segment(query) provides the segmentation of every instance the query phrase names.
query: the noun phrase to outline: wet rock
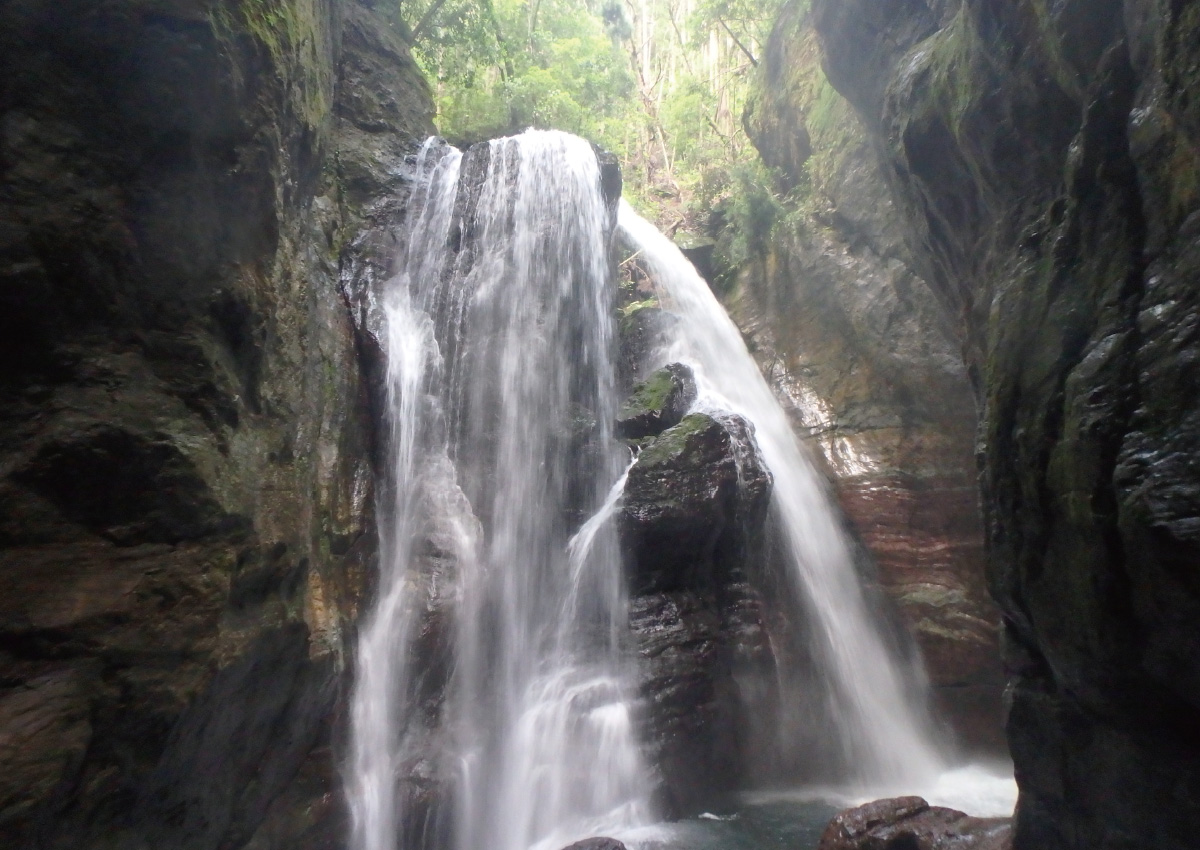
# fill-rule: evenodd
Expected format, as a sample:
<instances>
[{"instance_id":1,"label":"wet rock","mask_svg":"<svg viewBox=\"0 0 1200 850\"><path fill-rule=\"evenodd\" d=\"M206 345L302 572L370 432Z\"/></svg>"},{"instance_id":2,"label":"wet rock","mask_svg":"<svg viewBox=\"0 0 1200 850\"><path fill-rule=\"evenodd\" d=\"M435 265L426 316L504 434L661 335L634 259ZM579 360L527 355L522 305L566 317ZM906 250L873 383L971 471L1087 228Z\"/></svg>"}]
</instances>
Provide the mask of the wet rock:
<instances>
[{"instance_id":1,"label":"wet rock","mask_svg":"<svg viewBox=\"0 0 1200 850\"><path fill-rule=\"evenodd\" d=\"M747 759L747 716L764 711L757 701L774 667L763 592L767 568L760 551L771 482L754 442L752 427L739 417L692 414L645 444L628 477L618 528L625 551L631 589L630 628L639 657L639 691L645 708L640 714L642 736L659 779L658 802L675 815L693 814L724 801L737 787Z\"/></svg>"},{"instance_id":2,"label":"wet rock","mask_svg":"<svg viewBox=\"0 0 1200 850\"><path fill-rule=\"evenodd\" d=\"M219 672L198 700L192 703L175 724L156 767L147 780L139 800L140 814L151 842L162 844L174 842L181 826L188 837L185 847L213 847L226 840L235 847L250 840L272 802L291 782L317 742L334 700L337 680L321 664L308 664L308 630L303 624L293 623L259 637L236 661ZM228 777L222 782L210 781L213 775Z\"/></svg>"},{"instance_id":3,"label":"wet rock","mask_svg":"<svg viewBox=\"0 0 1200 850\"><path fill-rule=\"evenodd\" d=\"M88 689L96 686L96 669L66 667L28 679L19 686L0 689L0 763L6 768L0 776L0 818L9 820L28 815L29 811L55 792L74 772L83 758L92 735Z\"/></svg>"},{"instance_id":4,"label":"wet rock","mask_svg":"<svg viewBox=\"0 0 1200 850\"><path fill-rule=\"evenodd\" d=\"M888 183L915 262L959 333L980 409L980 470L988 549L988 583L1004 615L1011 702L1007 731L1021 794L1015 821L1015 847L1054 850L1069 848L1182 850L1194 846L1200 794L1200 768L1194 718L1200 710L1200 588L1189 565L1200 559L1194 519L1200 512L1200 475L1192 461L1200 447L1200 396L1197 391L1200 162L1195 150L1200 117L1200 18L1193 3L1172 7L1139 1L1060 5L1047 16L1035 2L876 3L865 0L818 0L812 5L831 80L854 103L884 160Z\"/></svg>"},{"instance_id":5,"label":"wet rock","mask_svg":"<svg viewBox=\"0 0 1200 850\"><path fill-rule=\"evenodd\" d=\"M657 794L659 803L673 816L693 815L722 801L736 788L742 773L737 744L737 696L731 661L733 650L727 641L719 605L714 593L686 591L644 594L631 598L629 623L639 654L639 692L645 704L640 735L661 784Z\"/></svg>"},{"instance_id":6,"label":"wet rock","mask_svg":"<svg viewBox=\"0 0 1200 850\"><path fill-rule=\"evenodd\" d=\"M783 6L765 48L747 107L746 126L764 161L777 167L778 189L810 194L812 206L795 212L752 248L723 298L778 397L784 399L797 430L821 451L847 522L873 561L882 588L922 651L941 716L949 721L959 742L971 748L1003 753L1002 695L1004 683L999 646L999 612L990 599L984 577L984 533L978 507L975 455L975 404L954 326L921 276L924 272L905 243L906 228L890 196L885 171L861 116L831 87L822 70L818 38L805 4L793 2Z\"/></svg>"},{"instance_id":7,"label":"wet rock","mask_svg":"<svg viewBox=\"0 0 1200 850\"><path fill-rule=\"evenodd\" d=\"M646 364L655 361L655 355L666 342L669 329L680 319L676 316L656 307L644 307L620 317L618 329L618 389L625 393L631 392L634 386L648 377Z\"/></svg>"},{"instance_id":8,"label":"wet rock","mask_svg":"<svg viewBox=\"0 0 1200 850\"><path fill-rule=\"evenodd\" d=\"M637 439L657 435L679 423L695 400L697 391L695 381L690 367L677 363L673 363L656 372L635 387L623 404L619 414L616 429L616 436L627 439Z\"/></svg>"},{"instance_id":9,"label":"wet rock","mask_svg":"<svg viewBox=\"0 0 1200 850\"><path fill-rule=\"evenodd\" d=\"M67 519L119 543L173 542L205 536L237 525L238 519L225 515L197 469L168 439L152 442L145 435L116 428L102 422L44 442L28 463L14 473L13 478L55 505Z\"/></svg>"},{"instance_id":10,"label":"wet rock","mask_svg":"<svg viewBox=\"0 0 1200 850\"><path fill-rule=\"evenodd\" d=\"M932 807L921 797L902 797L876 801L839 813L831 822L822 835L817 850L1009 850L1012 846L1012 829L1009 819L980 819L949 808Z\"/></svg>"},{"instance_id":11,"label":"wet rock","mask_svg":"<svg viewBox=\"0 0 1200 850\"><path fill-rule=\"evenodd\" d=\"M968 471L964 451L961 470L919 476L881 470L837 480L838 501L874 559L882 588L894 603L902 621L921 649L939 716L948 721L961 746L993 753L1005 753L1003 706L1004 675L1000 659L1000 630L995 608L988 595L985 578L986 562L977 507L977 486Z\"/></svg>"},{"instance_id":12,"label":"wet rock","mask_svg":"<svg viewBox=\"0 0 1200 850\"><path fill-rule=\"evenodd\" d=\"M665 591L708 584L717 544L733 524L738 485L738 471L729 433L719 422L704 414L692 414L659 435L642 450L629 474L622 503L620 528L633 592Z\"/></svg>"},{"instance_id":13,"label":"wet rock","mask_svg":"<svg viewBox=\"0 0 1200 850\"><path fill-rule=\"evenodd\" d=\"M626 850L626 846L620 841L616 839L605 837L595 837L582 840L569 845L561 850Z\"/></svg>"},{"instance_id":14,"label":"wet rock","mask_svg":"<svg viewBox=\"0 0 1200 850\"><path fill-rule=\"evenodd\" d=\"M0 134L0 509L0 845L16 847L147 846L235 850L257 836L301 849L339 818L332 742L349 638L375 548L371 412L359 337L346 305L355 275L387 275L404 206L413 142L431 132L431 105L419 72L383 12L367 2L219 4L204 9L174 2L52 3L32 0L0 8L0 67L7 80Z\"/></svg>"},{"instance_id":15,"label":"wet rock","mask_svg":"<svg viewBox=\"0 0 1200 850\"><path fill-rule=\"evenodd\" d=\"M717 244L715 239L677 232L673 239L680 251L706 281L715 279L717 271L715 260L715 255Z\"/></svg>"}]
</instances>

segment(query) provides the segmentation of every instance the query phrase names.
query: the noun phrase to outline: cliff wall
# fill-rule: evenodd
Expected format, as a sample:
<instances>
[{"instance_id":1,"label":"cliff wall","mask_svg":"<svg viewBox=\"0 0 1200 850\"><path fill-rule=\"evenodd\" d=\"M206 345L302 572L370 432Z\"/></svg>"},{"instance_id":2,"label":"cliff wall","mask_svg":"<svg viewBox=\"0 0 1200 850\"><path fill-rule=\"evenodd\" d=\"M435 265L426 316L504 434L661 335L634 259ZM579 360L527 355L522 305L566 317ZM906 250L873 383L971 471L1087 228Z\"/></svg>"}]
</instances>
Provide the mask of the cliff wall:
<instances>
[{"instance_id":1,"label":"cliff wall","mask_svg":"<svg viewBox=\"0 0 1200 850\"><path fill-rule=\"evenodd\" d=\"M1183 0L1070 0L1053 4L1026 0L816 0L814 7L829 79L853 102L877 152L916 267L956 326L982 413L983 487L991 591L1003 610L1012 701L1006 728L1021 790L1015 833L1016 848L1191 848L1200 818L1200 591L1195 566L1200 560L1200 481L1195 462L1200 441L1197 357L1200 241L1200 4Z\"/></svg>"},{"instance_id":2,"label":"cliff wall","mask_svg":"<svg viewBox=\"0 0 1200 850\"><path fill-rule=\"evenodd\" d=\"M960 744L974 750L1003 750L999 615L986 590L974 451L976 410L953 323L942 312L904 240L905 231L864 124L822 73L818 41L806 3L785 5L766 48L744 123L772 174L783 205L768 233L752 234L750 256L725 300L765 373L788 404L799 430L820 448L846 518L877 567L877 577L922 650L940 712Z\"/></svg>"},{"instance_id":3,"label":"cliff wall","mask_svg":"<svg viewBox=\"0 0 1200 850\"><path fill-rule=\"evenodd\" d=\"M104 3L20 0L0 6L0 584L0 844L10 847L255 848L325 846L342 830L331 743L337 729L350 648L347 641L374 551L370 365L345 295L362 278L386 273L393 228L402 220L407 155L431 129L429 95L390 19L366 0L113 0Z\"/></svg>"}]
</instances>

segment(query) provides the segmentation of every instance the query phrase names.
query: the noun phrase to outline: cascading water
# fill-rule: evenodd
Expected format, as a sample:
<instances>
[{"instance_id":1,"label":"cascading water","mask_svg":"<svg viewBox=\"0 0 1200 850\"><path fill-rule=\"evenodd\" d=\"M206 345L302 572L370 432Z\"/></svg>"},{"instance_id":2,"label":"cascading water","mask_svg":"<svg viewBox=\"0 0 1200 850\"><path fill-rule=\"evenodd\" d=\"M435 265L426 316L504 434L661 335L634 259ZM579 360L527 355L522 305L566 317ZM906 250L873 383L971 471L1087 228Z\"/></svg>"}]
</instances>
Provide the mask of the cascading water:
<instances>
[{"instance_id":1,"label":"cascading water","mask_svg":"<svg viewBox=\"0 0 1200 850\"><path fill-rule=\"evenodd\" d=\"M462 850L553 848L582 837L632 827L649 819L648 784L630 722L627 679L617 642L626 621L619 555L611 515L625 458L611 431L616 411L613 383L613 276L610 261L611 208L602 193L600 165L589 143L563 133L532 131L460 152L430 141L420 153L421 189L410 204L416 216L401 271L380 296L388 366L389 486L381 504L381 567L377 603L362 627L353 704L348 786L356 850L395 850L414 829L447 829ZM437 762L434 773L451 778L440 815L419 809L419 794L398 790L421 759ZM450 644L443 704L419 681L416 643ZM435 747L422 743L429 734L441 735Z\"/></svg>"},{"instance_id":2,"label":"cascading water","mask_svg":"<svg viewBox=\"0 0 1200 850\"><path fill-rule=\"evenodd\" d=\"M667 308L682 319L672 325L664 361L677 360L692 366L700 392L696 406L739 413L754 424L761 453L774 478L772 508L791 575L812 627L816 657L828 686L829 716L835 724L844 763L864 793L912 792L931 787L943 769L941 758L928 733L929 723L873 618L857 576L848 542L835 514L822 479L797 440L786 415L746 347L739 332L697 272L671 241L622 201L618 223L624 235L637 250Z\"/></svg>"}]
</instances>

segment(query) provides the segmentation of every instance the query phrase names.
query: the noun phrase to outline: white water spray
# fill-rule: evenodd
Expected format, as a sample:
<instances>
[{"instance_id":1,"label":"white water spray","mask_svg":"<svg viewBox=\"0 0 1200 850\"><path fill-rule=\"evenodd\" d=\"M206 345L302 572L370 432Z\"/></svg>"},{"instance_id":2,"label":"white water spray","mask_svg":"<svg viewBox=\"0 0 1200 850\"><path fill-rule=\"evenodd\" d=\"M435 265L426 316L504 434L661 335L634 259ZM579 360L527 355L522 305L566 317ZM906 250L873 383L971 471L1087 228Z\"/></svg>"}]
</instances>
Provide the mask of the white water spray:
<instances>
[{"instance_id":1,"label":"white water spray","mask_svg":"<svg viewBox=\"0 0 1200 850\"><path fill-rule=\"evenodd\" d=\"M746 347L736 327L690 263L667 237L622 202L618 225L639 253L667 309L681 317L672 327L666 359L685 362L693 368L699 389L697 406L734 411L752 422L763 458L774 477L772 503L793 582L814 627L816 655L830 689L831 711L846 765L852 769L858 786L878 795L913 792L932 785L944 766L929 733L923 706L913 701L902 672L879 630L859 582L846 536L835 514L823 480L795 436L786 415Z\"/></svg>"},{"instance_id":2,"label":"white water spray","mask_svg":"<svg viewBox=\"0 0 1200 850\"><path fill-rule=\"evenodd\" d=\"M401 274L382 293L388 374L390 485L381 503L381 571L376 606L361 628L348 781L355 850L397 850L409 838L469 850L551 850L589 835L625 829L651 820L647 773L635 741L629 710L630 679L616 645L627 615L616 538L611 522L624 460L612 432L616 411L613 383L613 280L608 241L613 226L596 155L588 142L561 133L533 131L473 148L467 155L427 142L417 165L424 182L410 207L418 209ZM442 634L451 649L443 704L421 695L422 664L414 645ZM446 781L434 808L406 783L422 758Z\"/></svg>"}]
</instances>

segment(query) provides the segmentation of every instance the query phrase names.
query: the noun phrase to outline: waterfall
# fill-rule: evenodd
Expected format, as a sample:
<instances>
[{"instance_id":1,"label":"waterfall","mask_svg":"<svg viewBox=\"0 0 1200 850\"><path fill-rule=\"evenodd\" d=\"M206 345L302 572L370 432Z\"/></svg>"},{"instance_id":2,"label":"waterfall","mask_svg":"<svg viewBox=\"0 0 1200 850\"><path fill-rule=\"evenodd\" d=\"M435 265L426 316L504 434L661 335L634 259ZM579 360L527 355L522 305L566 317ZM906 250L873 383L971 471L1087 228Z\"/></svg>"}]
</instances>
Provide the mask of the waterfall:
<instances>
[{"instance_id":1,"label":"waterfall","mask_svg":"<svg viewBox=\"0 0 1200 850\"><path fill-rule=\"evenodd\" d=\"M629 708L630 679L618 640L625 630L626 604L612 516L627 455L614 438L614 277L609 250L614 224L595 151L583 140L557 132L533 131L473 147L466 155L433 140L425 144L416 163L420 180L409 205L411 230L400 273L379 292L377 310L387 361L388 482L379 500L381 552L377 602L362 623L357 656L347 783L355 850L394 850L421 841L471 850L554 850L572 840L638 825L650 818L648 776L636 744Z\"/></svg>"},{"instance_id":2,"label":"waterfall","mask_svg":"<svg viewBox=\"0 0 1200 850\"><path fill-rule=\"evenodd\" d=\"M697 272L671 241L622 201L619 214L621 232L638 251L666 308L680 317L670 331L666 359L685 362L693 368L699 389L697 406L739 413L754 424L761 453L774 478L772 510L796 593L804 602L816 645L813 649L828 687L829 711L845 761L863 791L911 793L931 785L944 768L928 733L929 723L922 701L912 699L912 690L870 611L853 562L851 549L821 477L795 436L788 419L746 347L740 333Z\"/></svg>"}]
</instances>

